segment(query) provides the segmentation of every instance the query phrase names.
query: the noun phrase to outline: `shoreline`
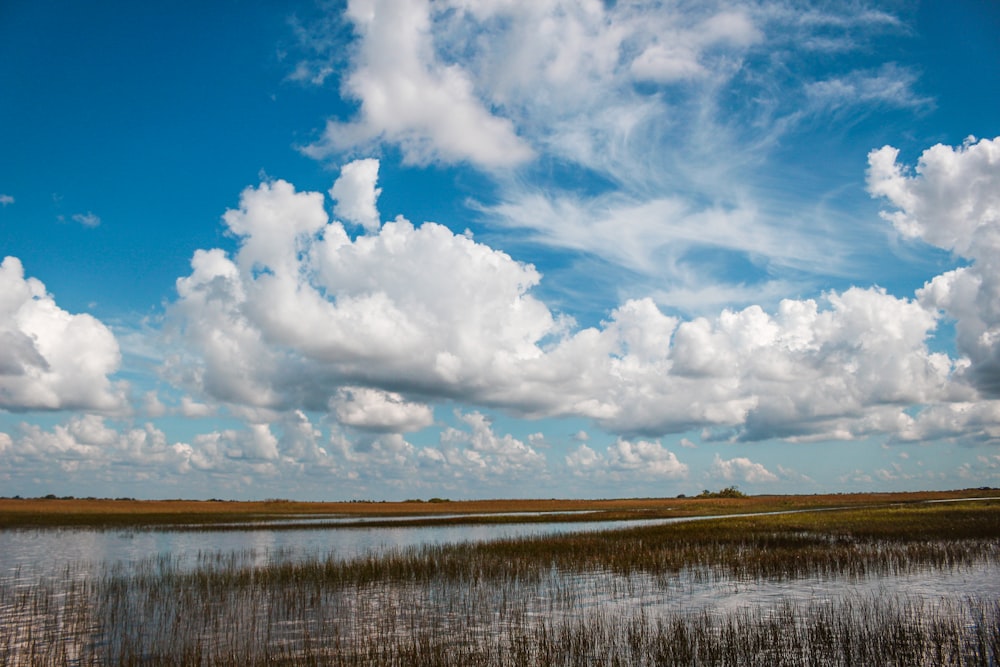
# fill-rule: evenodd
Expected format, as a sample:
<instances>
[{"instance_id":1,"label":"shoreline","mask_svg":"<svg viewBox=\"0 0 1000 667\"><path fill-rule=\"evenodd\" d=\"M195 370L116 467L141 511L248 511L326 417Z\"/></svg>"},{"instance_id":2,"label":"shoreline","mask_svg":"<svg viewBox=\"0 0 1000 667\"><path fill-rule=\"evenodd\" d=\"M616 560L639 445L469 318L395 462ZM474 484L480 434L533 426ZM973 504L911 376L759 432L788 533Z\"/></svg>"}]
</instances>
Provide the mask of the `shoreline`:
<instances>
[{"instance_id":1,"label":"shoreline","mask_svg":"<svg viewBox=\"0 0 1000 667\"><path fill-rule=\"evenodd\" d=\"M250 501L41 498L0 498L0 529L60 527L164 527L174 524L250 524L254 522L300 518L373 519L405 519L410 526L422 518L435 523L470 523L527 522L535 520L577 522L758 513L804 509L844 508L940 501L957 501L978 498L1000 498L1000 489L977 488L945 491L794 495L767 495L719 498L715 497L690 497L611 499L538 499L366 501L313 502L281 500Z\"/></svg>"}]
</instances>

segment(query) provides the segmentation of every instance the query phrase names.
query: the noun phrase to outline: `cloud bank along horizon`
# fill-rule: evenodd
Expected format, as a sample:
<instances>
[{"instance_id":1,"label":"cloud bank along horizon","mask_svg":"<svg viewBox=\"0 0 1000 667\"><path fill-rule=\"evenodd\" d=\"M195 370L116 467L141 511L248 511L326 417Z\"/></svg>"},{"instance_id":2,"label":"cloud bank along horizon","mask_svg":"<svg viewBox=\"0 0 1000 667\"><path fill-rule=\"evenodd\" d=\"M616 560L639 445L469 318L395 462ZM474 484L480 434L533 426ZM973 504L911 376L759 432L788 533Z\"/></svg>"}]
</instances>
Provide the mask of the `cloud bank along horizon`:
<instances>
[{"instance_id":1,"label":"cloud bank along horizon","mask_svg":"<svg viewBox=\"0 0 1000 667\"><path fill-rule=\"evenodd\" d=\"M910 161L889 143L847 157L791 159L793 152L831 148L813 135L821 125L837 128L847 152L914 118L933 118L940 101L921 85L920 62L874 61L869 46L902 40L917 19L875 7L860 13L765 3L687 8L652 4L444 2L348 2L309 24L292 22L298 50L280 85L302 94L333 94L341 111L289 154L314 158L318 175L333 171L326 193L268 175L245 189L223 216L219 247L195 247L169 298L149 314L125 313L109 321L63 308L25 259L9 254L0 266L0 481L13 493L101 495L351 498L665 495L735 484L752 493L989 486L1000 474L1000 137L909 145ZM109 225L97 207L61 220L96 234ZM435 201L449 199L440 222L407 219L406 205L435 214ZM4 194L2 216L18 208L24 195ZM907 285L880 286L895 275L912 275ZM853 173L828 165L859 158ZM926 137L943 131L927 120ZM816 69L820 53L834 64ZM433 188L409 190L421 178Z\"/></svg>"}]
</instances>

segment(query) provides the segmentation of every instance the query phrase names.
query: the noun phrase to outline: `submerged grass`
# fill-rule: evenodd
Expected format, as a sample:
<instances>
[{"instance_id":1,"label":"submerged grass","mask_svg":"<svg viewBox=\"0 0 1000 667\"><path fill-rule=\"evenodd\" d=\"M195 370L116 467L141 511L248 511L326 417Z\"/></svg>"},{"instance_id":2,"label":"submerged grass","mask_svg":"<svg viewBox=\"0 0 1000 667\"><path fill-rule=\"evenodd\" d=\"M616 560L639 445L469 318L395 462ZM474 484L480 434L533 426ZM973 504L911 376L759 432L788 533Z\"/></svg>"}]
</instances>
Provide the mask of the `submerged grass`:
<instances>
[{"instance_id":1,"label":"submerged grass","mask_svg":"<svg viewBox=\"0 0 1000 667\"><path fill-rule=\"evenodd\" d=\"M131 568L112 566L92 578L73 568L40 581L18 573L0 580L0 665L507 665L994 665L1000 662L1000 600L969 595L928 599L875 588L841 597L786 596L774 604L732 608L679 608L670 602L684 586L744 584L755 581L858 581L868 577L968 570L1000 564L1000 500L732 518L580 534L392 550L354 559L279 560L255 566L253 553L202 554L192 568L168 556L150 558Z\"/></svg>"}]
</instances>

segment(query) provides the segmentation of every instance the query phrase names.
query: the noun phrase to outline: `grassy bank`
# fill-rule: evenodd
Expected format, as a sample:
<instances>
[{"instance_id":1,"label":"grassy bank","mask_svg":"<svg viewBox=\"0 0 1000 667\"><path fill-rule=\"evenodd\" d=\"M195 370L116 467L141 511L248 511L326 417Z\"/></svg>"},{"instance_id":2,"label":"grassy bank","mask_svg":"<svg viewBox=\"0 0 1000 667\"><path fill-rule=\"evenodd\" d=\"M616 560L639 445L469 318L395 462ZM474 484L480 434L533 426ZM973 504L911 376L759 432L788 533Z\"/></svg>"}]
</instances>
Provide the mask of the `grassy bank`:
<instances>
[{"instance_id":1,"label":"grassy bank","mask_svg":"<svg viewBox=\"0 0 1000 667\"><path fill-rule=\"evenodd\" d=\"M661 498L566 500L552 499L377 502L300 502L277 500L247 502L221 501L43 498L0 498L0 528L86 527L116 529L169 528L217 524L243 524L296 517L324 517L378 519L389 525L395 518L423 518L425 523L485 523L545 521L584 521L754 513L802 509L856 507L978 497L1000 497L1000 490L964 490L902 493L751 496L739 498ZM528 513L543 513L550 516L530 517Z\"/></svg>"},{"instance_id":2,"label":"grassy bank","mask_svg":"<svg viewBox=\"0 0 1000 667\"><path fill-rule=\"evenodd\" d=\"M317 559L253 565L252 553L203 554L194 567L181 567L170 557L153 558L130 570L109 568L97 577L83 578L71 568L51 580L26 581L16 576L0 581L0 664L250 665L277 664L360 665L833 665L866 664L929 665L993 665L1000 659L1000 602L974 594L926 598L864 585L854 594L813 598L796 587L826 580L851 584L877 577L993 572L1000 561L1000 500L959 503L925 504L719 519L605 532L396 550L353 560ZM731 608L674 603L703 588L709 601L754 582L781 582L788 595L767 605Z\"/></svg>"}]
</instances>

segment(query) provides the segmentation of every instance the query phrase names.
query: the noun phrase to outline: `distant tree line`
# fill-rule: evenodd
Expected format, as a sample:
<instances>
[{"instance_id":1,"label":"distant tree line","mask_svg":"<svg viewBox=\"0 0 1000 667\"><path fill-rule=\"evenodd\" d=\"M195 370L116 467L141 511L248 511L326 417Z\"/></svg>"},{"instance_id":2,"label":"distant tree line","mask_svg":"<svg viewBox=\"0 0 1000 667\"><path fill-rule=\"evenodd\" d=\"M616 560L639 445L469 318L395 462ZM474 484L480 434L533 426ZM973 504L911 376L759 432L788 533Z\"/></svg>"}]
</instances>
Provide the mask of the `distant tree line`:
<instances>
[{"instance_id":1,"label":"distant tree line","mask_svg":"<svg viewBox=\"0 0 1000 667\"><path fill-rule=\"evenodd\" d=\"M730 486L714 492L706 489L696 496L696 498L708 499L715 498L745 498L746 494L742 492L735 486Z\"/></svg>"}]
</instances>

